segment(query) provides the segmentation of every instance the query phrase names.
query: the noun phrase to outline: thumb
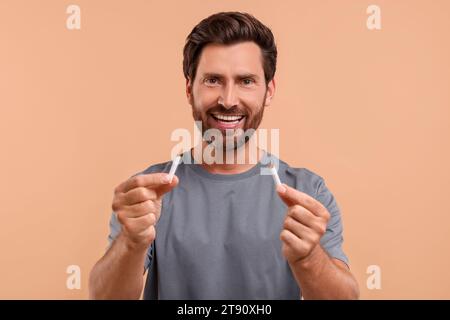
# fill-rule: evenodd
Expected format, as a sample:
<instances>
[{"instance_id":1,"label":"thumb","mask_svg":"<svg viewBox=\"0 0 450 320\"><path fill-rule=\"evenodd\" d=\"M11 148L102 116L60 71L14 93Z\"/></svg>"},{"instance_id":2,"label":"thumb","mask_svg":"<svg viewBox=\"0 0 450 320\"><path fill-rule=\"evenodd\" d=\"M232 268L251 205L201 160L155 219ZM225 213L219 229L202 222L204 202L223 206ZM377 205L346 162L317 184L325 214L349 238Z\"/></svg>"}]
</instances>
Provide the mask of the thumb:
<instances>
[{"instance_id":1,"label":"thumb","mask_svg":"<svg viewBox=\"0 0 450 320\"><path fill-rule=\"evenodd\" d=\"M296 196L297 196L298 191L290 187L285 184L283 184L278 186L277 187L276 189L279 196L284 203L289 207L295 205L297 202Z\"/></svg>"}]
</instances>

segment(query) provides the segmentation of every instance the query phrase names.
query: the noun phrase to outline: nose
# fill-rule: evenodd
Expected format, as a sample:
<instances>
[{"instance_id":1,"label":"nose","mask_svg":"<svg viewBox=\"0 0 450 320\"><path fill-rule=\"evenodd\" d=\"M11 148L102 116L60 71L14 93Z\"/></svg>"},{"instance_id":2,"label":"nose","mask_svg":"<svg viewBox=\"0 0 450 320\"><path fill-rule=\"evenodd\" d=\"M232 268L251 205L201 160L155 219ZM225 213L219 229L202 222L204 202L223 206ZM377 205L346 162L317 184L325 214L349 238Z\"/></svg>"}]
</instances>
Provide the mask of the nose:
<instances>
[{"instance_id":1,"label":"nose","mask_svg":"<svg viewBox=\"0 0 450 320\"><path fill-rule=\"evenodd\" d=\"M238 100L237 96L233 87L233 85L229 85L225 86L223 91L221 95L218 100L218 104L222 105L225 109L230 109L238 105Z\"/></svg>"}]
</instances>

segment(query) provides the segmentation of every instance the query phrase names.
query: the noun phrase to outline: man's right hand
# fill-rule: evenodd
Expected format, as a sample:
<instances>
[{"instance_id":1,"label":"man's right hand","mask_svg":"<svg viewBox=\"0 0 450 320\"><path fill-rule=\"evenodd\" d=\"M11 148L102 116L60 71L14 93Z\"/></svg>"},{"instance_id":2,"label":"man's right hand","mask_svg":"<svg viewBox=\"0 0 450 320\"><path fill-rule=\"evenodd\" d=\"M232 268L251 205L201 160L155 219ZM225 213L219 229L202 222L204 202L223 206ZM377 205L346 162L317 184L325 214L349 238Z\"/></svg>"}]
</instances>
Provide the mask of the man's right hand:
<instances>
[{"instance_id":1,"label":"man's right hand","mask_svg":"<svg viewBox=\"0 0 450 320\"><path fill-rule=\"evenodd\" d=\"M170 184L167 179L168 174L164 173L151 173L153 174L138 175L130 178L116 187L112 205L112 209L117 215L118 220L122 227L121 234L130 249L139 249L146 250L156 237L155 223L160 219L162 200L162 196L173 189L178 183L178 179L175 175Z\"/></svg>"}]
</instances>

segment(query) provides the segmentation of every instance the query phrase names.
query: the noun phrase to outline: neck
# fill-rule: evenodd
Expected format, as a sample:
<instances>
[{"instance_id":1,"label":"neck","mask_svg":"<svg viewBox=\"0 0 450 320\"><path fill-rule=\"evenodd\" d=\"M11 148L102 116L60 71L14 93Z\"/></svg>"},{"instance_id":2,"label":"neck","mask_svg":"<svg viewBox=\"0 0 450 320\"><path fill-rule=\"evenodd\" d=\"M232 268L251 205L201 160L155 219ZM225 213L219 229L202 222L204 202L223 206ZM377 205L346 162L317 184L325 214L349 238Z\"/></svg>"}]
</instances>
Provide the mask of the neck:
<instances>
[{"instance_id":1,"label":"neck","mask_svg":"<svg viewBox=\"0 0 450 320\"><path fill-rule=\"evenodd\" d=\"M249 142L245 143L242 147L236 149L230 150L223 150L223 163L215 163L209 164L205 162L203 156L205 148L208 146L207 142L203 141L202 144L195 147L191 149L191 155L195 160L195 162L200 163L204 169L211 173L218 174L237 174L242 173L249 170L256 165L256 163L260 161L264 151L258 147L256 149L256 159L251 159L249 151ZM228 159L233 159L233 161L226 160ZM240 159L244 159L244 161L239 161Z\"/></svg>"}]
</instances>

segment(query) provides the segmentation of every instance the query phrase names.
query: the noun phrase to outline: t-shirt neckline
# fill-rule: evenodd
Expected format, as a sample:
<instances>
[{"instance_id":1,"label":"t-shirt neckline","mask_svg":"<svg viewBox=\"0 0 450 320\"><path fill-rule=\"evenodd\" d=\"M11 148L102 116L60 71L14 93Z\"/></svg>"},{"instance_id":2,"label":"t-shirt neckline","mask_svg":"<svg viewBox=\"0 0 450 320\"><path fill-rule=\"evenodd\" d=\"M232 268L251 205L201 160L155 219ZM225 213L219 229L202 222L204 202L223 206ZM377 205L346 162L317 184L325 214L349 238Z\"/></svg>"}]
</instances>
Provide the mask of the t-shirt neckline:
<instances>
[{"instance_id":1,"label":"t-shirt neckline","mask_svg":"<svg viewBox=\"0 0 450 320\"><path fill-rule=\"evenodd\" d=\"M183 159L189 159L189 162L184 164L197 174L205 178L216 180L227 181L233 181L248 178L261 173L261 168L269 164L270 158L266 151L263 150L263 153L260 160L252 167L246 171L241 173L233 174L218 174L209 172L198 163L194 163L194 161L191 154L191 150L184 152Z\"/></svg>"}]
</instances>

